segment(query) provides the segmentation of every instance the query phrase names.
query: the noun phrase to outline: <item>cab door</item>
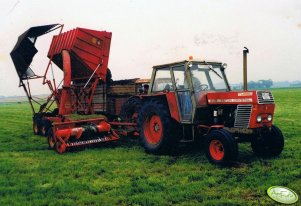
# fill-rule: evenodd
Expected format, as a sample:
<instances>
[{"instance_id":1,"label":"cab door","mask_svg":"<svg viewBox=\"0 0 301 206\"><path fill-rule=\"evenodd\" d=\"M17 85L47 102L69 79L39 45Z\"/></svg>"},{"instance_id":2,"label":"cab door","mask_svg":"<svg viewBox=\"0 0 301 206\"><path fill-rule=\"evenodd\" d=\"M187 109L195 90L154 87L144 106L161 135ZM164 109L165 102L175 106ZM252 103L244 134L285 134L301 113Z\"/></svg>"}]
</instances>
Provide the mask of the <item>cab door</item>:
<instances>
[{"instance_id":1,"label":"cab door","mask_svg":"<svg viewBox=\"0 0 301 206\"><path fill-rule=\"evenodd\" d=\"M177 97L179 108L181 119L182 122L191 123L193 115L192 116L193 111L192 96L190 88L189 90L189 85L188 80L185 74L185 65L183 64L181 65L177 65L172 67L171 71L174 84L175 90Z\"/></svg>"}]
</instances>

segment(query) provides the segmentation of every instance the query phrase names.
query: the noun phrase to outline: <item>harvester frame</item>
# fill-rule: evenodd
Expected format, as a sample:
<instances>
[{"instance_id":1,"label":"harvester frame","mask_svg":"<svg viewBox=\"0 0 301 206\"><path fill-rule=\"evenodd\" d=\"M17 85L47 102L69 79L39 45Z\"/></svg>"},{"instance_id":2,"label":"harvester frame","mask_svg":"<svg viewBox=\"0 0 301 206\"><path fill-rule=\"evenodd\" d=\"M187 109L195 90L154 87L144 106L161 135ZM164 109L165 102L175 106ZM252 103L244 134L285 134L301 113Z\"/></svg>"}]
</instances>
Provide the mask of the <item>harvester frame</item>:
<instances>
[{"instance_id":1,"label":"harvester frame","mask_svg":"<svg viewBox=\"0 0 301 206\"><path fill-rule=\"evenodd\" d=\"M49 148L55 148L61 155L68 147L105 142L114 141L120 138L113 130L105 117L89 117L77 120L71 118L70 115L75 113L94 114L94 94L97 86L101 86L104 94L107 78L109 75L107 67L108 63L111 37L111 33L104 31L98 31L80 28L62 33L63 25L57 24L52 24L30 28L19 37L18 41L11 54L18 75L20 80L20 86L22 86L27 96L31 106L33 114L33 129L35 134L43 135L48 137ZM48 54L49 61L45 70L44 75L36 75L30 67L30 65L37 50L34 46L38 37L58 29L60 29L59 34L53 37ZM42 104L42 99L36 100L31 93L29 80L43 79L43 85L47 84L51 93ZM57 86L52 67L53 63L57 65L64 73L63 79ZM46 78L50 68L52 71L52 81ZM37 113L35 109L33 103L37 103L40 107ZM50 109L55 101L57 108L50 112ZM101 80L103 83L99 84ZM63 83L60 89L61 83Z\"/></svg>"}]
</instances>

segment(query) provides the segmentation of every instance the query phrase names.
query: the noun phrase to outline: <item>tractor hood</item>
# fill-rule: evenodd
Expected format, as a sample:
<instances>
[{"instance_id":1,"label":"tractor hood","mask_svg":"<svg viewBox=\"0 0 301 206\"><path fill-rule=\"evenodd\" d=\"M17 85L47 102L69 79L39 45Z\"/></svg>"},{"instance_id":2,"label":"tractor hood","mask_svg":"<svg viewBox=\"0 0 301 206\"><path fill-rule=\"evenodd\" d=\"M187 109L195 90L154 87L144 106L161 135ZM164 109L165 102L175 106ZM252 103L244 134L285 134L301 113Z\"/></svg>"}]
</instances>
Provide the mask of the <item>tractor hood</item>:
<instances>
[{"instance_id":1,"label":"tractor hood","mask_svg":"<svg viewBox=\"0 0 301 206\"><path fill-rule=\"evenodd\" d=\"M20 80L27 79L36 76L35 74L30 67L31 61L32 63L33 58L38 51L34 46L37 39L37 37L41 36L54 30L60 27L62 25L58 24L50 24L52 25L47 25L32 27L30 28L21 35L18 37L18 41L13 49L10 54Z\"/></svg>"},{"instance_id":2,"label":"tractor hood","mask_svg":"<svg viewBox=\"0 0 301 206\"><path fill-rule=\"evenodd\" d=\"M208 92L207 95L208 104L214 105L219 104L258 104L256 103L262 104L266 103L271 104L275 103L272 95L270 91L232 91L230 92Z\"/></svg>"}]
</instances>

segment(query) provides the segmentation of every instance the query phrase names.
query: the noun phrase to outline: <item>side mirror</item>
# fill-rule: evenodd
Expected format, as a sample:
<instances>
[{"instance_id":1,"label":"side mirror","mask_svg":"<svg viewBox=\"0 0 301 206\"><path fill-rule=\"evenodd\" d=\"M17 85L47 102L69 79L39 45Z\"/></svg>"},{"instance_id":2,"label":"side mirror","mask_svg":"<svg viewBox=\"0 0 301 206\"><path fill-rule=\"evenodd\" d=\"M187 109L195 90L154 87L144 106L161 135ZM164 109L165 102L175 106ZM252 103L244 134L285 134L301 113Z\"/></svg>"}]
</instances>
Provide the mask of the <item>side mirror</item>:
<instances>
[{"instance_id":1,"label":"side mirror","mask_svg":"<svg viewBox=\"0 0 301 206\"><path fill-rule=\"evenodd\" d=\"M227 64L225 63L223 63L221 67L222 71L223 71L227 68Z\"/></svg>"}]
</instances>

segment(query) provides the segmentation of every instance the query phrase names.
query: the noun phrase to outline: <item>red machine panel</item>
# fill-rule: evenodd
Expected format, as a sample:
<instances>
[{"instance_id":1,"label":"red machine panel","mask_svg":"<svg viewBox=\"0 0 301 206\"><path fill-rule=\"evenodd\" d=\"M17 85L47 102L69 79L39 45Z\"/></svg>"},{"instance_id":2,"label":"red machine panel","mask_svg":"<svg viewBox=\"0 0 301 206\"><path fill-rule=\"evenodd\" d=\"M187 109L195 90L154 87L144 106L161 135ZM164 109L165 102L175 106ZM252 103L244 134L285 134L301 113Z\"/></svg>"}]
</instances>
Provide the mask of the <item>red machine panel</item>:
<instances>
[{"instance_id":1,"label":"red machine panel","mask_svg":"<svg viewBox=\"0 0 301 206\"><path fill-rule=\"evenodd\" d=\"M52 60L59 68L63 70L63 66L61 54L63 50L68 50L71 55L72 80L79 79L84 79L89 78L91 74L95 71L95 75L100 78L104 81L106 80L106 76L109 57L110 46L111 38L112 34L110 32L93 30L81 28L77 28L72 30L62 33L53 37L51 45L48 53L48 57L53 59Z\"/></svg>"},{"instance_id":2,"label":"red machine panel","mask_svg":"<svg viewBox=\"0 0 301 206\"><path fill-rule=\"evenodd\" d=\"M222 104L220 105L229 104L250 104L257 103L257 99L256 92L254 91L245 91L239 92L233 91L235 92L208 92L207 95L208 100L208 104Z\"/></svg>"}]
</instances>

